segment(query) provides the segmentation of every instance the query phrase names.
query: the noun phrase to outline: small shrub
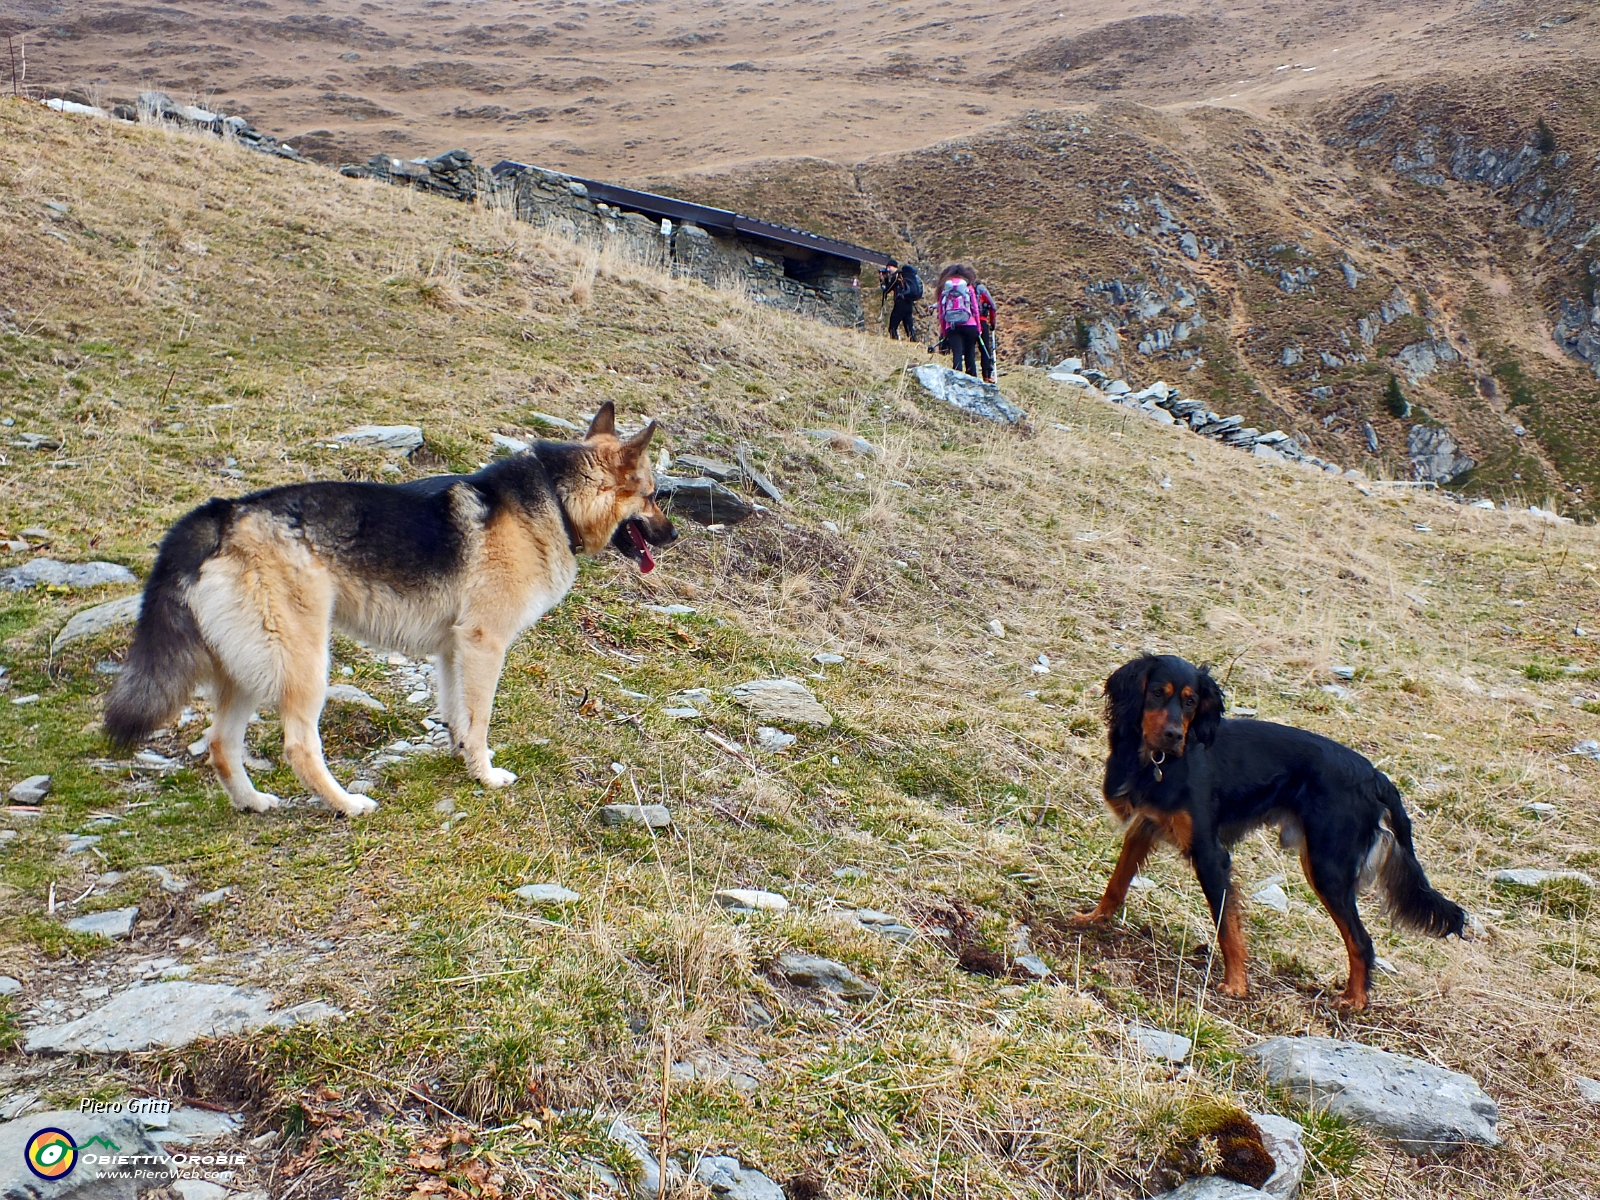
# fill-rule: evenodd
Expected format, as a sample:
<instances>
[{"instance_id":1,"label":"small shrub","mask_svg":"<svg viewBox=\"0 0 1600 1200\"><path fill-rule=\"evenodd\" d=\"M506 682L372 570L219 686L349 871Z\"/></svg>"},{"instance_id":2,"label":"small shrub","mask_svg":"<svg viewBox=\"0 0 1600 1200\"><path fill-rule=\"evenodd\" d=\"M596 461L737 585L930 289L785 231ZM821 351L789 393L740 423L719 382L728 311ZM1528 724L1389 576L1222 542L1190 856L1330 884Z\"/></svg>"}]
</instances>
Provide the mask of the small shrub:
<instances>
[{"instance_id":1,"label":"small shrub","mask_svg":"<svg viewBox=\"0 0 1600 1200\"><path fill-rule=\"evenodd\" d=\"M1386 407L1391 415L1397 418L1402 419L1410 415L1411 408L1402 391L1395 375L1390 374L1384 394Z\"/></svg>"}]
</instances>

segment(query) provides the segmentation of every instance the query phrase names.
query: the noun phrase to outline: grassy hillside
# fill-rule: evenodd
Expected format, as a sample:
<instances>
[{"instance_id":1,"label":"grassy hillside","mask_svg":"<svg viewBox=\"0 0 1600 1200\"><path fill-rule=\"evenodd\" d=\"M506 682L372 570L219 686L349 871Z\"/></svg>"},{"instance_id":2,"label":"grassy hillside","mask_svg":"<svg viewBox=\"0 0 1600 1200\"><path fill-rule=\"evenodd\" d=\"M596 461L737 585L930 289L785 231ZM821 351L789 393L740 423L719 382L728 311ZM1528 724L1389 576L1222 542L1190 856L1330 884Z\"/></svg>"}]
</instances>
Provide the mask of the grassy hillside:
<instances>
[{"instance_id":1,"label":"grassy hillside","mask_svg":"<svg viewBox=\"0 0 1600 1200\"><path fill-rule=\"evenodd\" d=\"M401 478L486 461L493 433L538 430L540 412L575 419L612 397L627 420L659 416L669 452L728 457L745 444L789 501L721 533L692 526L649 578L614 558L587 564L570 599L512 649L490 740L517 784L486 794L450 759L420 756L382 770L376 815L351 823L305 805L256 816L232 813L209 772L109 765L96 718L120 635L48 652L66 617L116 591L3 593L0 654L13 703L0 704L0 784L47 771L55 783L42 817L7 816L20 836L0 844L0 969L27 986L0 1006L0 1048L47 995L71 1004L86 973L160 952L193 973L339 1004L344 1023L136 1058L34 1061L0 1049L0 1094L41 1089L53 1102L142 1088L246 1107L254 1127L286 1135L253 1169L276 1196L551 1195L580 1188L585 1159L623 1162L576 1109L619 1111L674 1154L729 1151L780 1179L811 1173L835 1195L1128 1196L1154 1190L1220 1101L1300 1115L1312 1130L1311 1197L1578 1195L1600 1168L1595 1124L1569 1080L1600 1073L1595 946L1586 896L1504 897L1484 880L1499 865L1596 867L1600 765L1565 753L1600 730L1591 634L1600 552L1593 529L1356 490L1073 398L1033 371L1003 381L1034 419L1028 436L969 422L908 383L902 346L794 321L475 210L202 142L0 102L0 414L60 447L3 451L0 534L43 526L49 555L148 567L163 527L205 497L306 478ZM1253 999L1221 1002L1210 989L1209 920L1190 872L1165 852L1110 932L1078 936L1063 921L1096 899L1118 844L1098 801L1100 680L1145 645L1217 662L1235 703L1357 745L1402 784L1433 881L1491 921L1495 939L1463 946L1372 930L1396 974L1379 978L1373 1011L1345 1020L1329 1006L1344 977L1344 952L1291 859L1263 838L1238 847L1241 887L1287 875L1291 912L1250 911ZM1279 1031L1344 1035L1472 1072L1500 1103L1506 1147L1419 1166L1363 1133L1263 1094L1237 1049ZM388 711L331 709L323 727L335 773L344 781L392 740L424 735L397 669L342 641L335 660ZM801 676L838 720L770 754L725 689L751 677ZM967 973L944 938L895 943L836 918L866 907L1010 956L1022 926L1057 974L1047 986ZM767 971L787 948L836 957L881 989L863 1003L826 1007ZM1180 1072L1139 1062L1119 1034L1134 1017L1199 1035L1193 1066ZM330 435L365 420L423 425L422 462L329 447ZM144 909L135 947L65 934L61 917L134 902ZM600 804L637 798L671 806L674 828L653 837L598 825ZM271 712L251 732L262 789L298 796ZM709 903L726 886L770 887L793 903L783 916L733 917ZM564 882L584 899L541 914L510 895L527 882ZM865 436L881 455L842 454L797 432L821 427ZM57 852L98 813L116 816L91 854ZM665 717L668 698L697 687L699 720ZM193 886L164 894L142 866L164 865ZM154 743L181 761L198 723ZM1346 698L1324 690L1337 663L1356 669ZM698 1079L666 1084L673 1060L698 1063ZM199 911L194 895L227 885L228 903Z\"/></svg>"}]
</instances>

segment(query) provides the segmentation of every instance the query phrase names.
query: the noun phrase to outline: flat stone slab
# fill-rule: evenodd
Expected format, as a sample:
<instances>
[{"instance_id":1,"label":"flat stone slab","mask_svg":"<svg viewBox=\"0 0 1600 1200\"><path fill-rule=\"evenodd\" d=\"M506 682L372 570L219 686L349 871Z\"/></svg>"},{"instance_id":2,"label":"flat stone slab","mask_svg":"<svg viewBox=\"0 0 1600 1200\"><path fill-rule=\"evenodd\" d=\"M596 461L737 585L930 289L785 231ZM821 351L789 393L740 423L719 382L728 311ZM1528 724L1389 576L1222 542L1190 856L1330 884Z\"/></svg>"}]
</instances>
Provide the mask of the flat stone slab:
<instances>
[{"instance_id":1,"label":"flat stone slab","mask_svg":"<svg viewBox=\"0 0 1600 1200\"><path fill-rule=\"evenodd\" d=\"M386 711L386 706L381 702L360 688L346 683L335 683L328 686L326 692L326 702L352 705L379 712Z\"/></svg>"},{"instance_id":2,"label":"flat stone slab","mask_svg":"<svg viewBox=\"0 0 1600 1200\"><path fill-rule=\"evenodd\" d=\"M164 1145L205 1145L238 1134L241 1128L240 1118L233 1114L188 1107L180 1107L154 1117L158 1123L153 1126L149 1137ZM146 1125L152 1124L150 1118L144 1118Z\"/></svg>"},{"instance_id":3,"label":"flat stone slab","mask_svg":"<svg viewBox=\"0 0 1600 1200\"><path fill-rule=\"evenodd\" d=\"M140 910L138 906L127 907L91 914L66 921L65 928L71 932L99 936L114 940L125 939L131 935L133 925L139 915Z\"/></svg>"},{"instance_id":4,"label":"flat stone slab","mask_svg":"<svg viewBox=\"0 0 1600 1200\"><path fill-rule=\"evenodd\" d=\"M68 645L136 622L142 608L142 592L77 612L58 633L52 643L52 653Z\"/></svg>"},{"instance_id":5,"label":"flat stone slab","mask_svg":"<svg viewBox=\"0 0 1600 1200\"><path fill-rule=\"evenodd\" d=\"M581 893L553 883L543 883L526 885L516 889L513 894L525 902L542 905L561 905L575 902L581 899Z\"/></svg>"},{"instance_id":6,"label":"flat stone slab","mask_svg":"<svg viewBox=\"0 0 1600 1200\"><path fill-rule=\"evenodd\" d=\"M638 824L653 828L666 828L671 826L672 820L669 809L664 805L613 804L604 806L600 809L600 818L603 824L610 826L618 826L628 824Z\"/></svg>"},{"instance_id":7,"label":"flat stone slab","mask_svg":"<svg viewBox=\"0 0 1600 1200\"><path fill-rule=\"evenodd\" d=\"M1466 1144L1499 1146L1497 1105L1470 1076L1405 1056L1349 1042L1317 1037L1287 1038L1279 1036L1245 1050L1260 1063L1269 1085L1285 1089L1291 1097L1316 1105L1389 1136L1411 1155L1432 1157L1446 1155Z\"/></svg>"},{"instance_id":8,"label":"flat stone slab","mask_svg":"<svg viewBox=\"0 0 1600 1200\"><path fill-rule=\"evenodd\" d=\"M1490 876L1491 882L1499 886L1532 889L1538 888L1552 882L1571 881L1591 889L1596 886L1593 878L1584 872L1573 870L1547 870L1532 868L1514 868L1494 871Z\"/></svg>"},{"instance_id":9,"label":"flat stone slab","mask_svg":"<svg viewBox=\"0 0 1600 1200\"><path fill-rule=\"evenodd\" d=\"M1028 414L1006 400L996 385L984 383L973 377L936 364L927 364L915 368L915 376L924 389L938 399L970 415L991 421L1015 426L1028 424Z\"/></svg>"},{"instance_id":10,"label":"flat stone slab","mask_svg":"<svg viewBox=\"0 0 1600 1200\"><path fill-rule=\"evenodd\" d=\"M125 1113L88 1114L73 1110L35 1113L0 1125L0 1200L65 1200L69 1197L80 1197L84 1200L133 1200L139 1192L166 1184L175 1178L176 1170L146 1133L138 1117ZM43 1130L60 1129L78 1149L76 1164L59 1178L51 1180L38 1177L24 1166L30 1142ZM90 1160L102 1157L131 1156L138 1160L135 1165L102 1164ZM47 1144L34 1150L48 1162L54 1156ZM135 1171L143 1173L143 1178L132 1178Z\"/></svg>"},{"instance_id":11,"label":"flat stone slab","mask_svg":"<svg viewBox=\"0 0 1600 1200\"><path fill-rule=\"evenodd\" d=\"M0 589L18 591L30 589L40 584L70 587L93 587L136 583L137 579L130 570L118 564L100 561L74 564L63 563L49 558L36 558L19 566L0 571Z\"/></svg>"},{"instance_id":12,"label":"flat stone slab","mask_svg":"<svg viewBox=\"0 0 1600 1200\"><path fill-rule=\"evenodd\" d=\"M1574 1086L1583 1100L1592 1105L1600 1105L1600 1081L1585 1077L1574 1077Z\"/></svg>"},{"instance_id":13,"label":"flat stone slab","mask_svg":"<svg viewBox=\"0 0 1600 1200\"><path fill-rule=\"evenodd\" d=\"M1307 1162L1307 1154L1303 1143L1304 1131L1302 1126L1291 1119L1273 1114L1249 1113L1262 1135L1262 1144L1277 1165L1274 1172L1262 1186L1261 1190L1277 1200L1292 1200L1298 1193Z\"/></svg>"},{"instance_id":14,"label":"flat stone slab","mask_svg":"<svg viewBox=\"0 0 1600 1200\"><path fill-rule=\"evenodd\" d=\"M702 1157L695 1165L694 1176L717 1197L724 1197L728 1200L785 1200L785 1193L779 1185L760 1171L742 1165L739 1159L729 1156Z\"/></svg>"},{"instance_id":15,"label":"flat stone slab","mask_svg":"<svg viewBox=\"0 0 1600 1200\"><path fill-rule=\"evenodd\" d=\"M875 986L857 976L846 966L833 960L804 954L786 953L777 958L775 964L780 973L790 982L802 987L824 990L846 999L862 999L875 995L878 990Z\"/></svg>"},{"instance_id":16,"label":"flat stone slab","mask_svg":"<svg viewBox=\"0 0 1600 1200\"><path fill-rule=\"evenodd\" d=\"M740 523L755 512L752 505L723 484L712 478L703 476L689 478L659 474L654 477L660 501L676 514L681 514L703 525Z\"/></svg>"},{"instance_id":17,"label":"flat stone slab","mask_svg":"<svg viewBox=\"0 0 1600 1200\"><path fill-rule=\"evenodd\" d=\"M51 788L51 775L35 775L26 778L13 786L7 795L11 803L25 805L39 805L49 793Z\"/></svg>"},{"instance_id":18,"label":"flat stone slab","mask_svg":"<svg viewBox=\"0 0 1600 1200\"><path fill-rule=\"evenodd\" d=\"M1130 1025L1125 1032L1126 1039L1136 1047L1144 1057L1171 1063L1183 1063L1192 1048L1192 1041L1182 1035L1142 1025Z\"/></svg>"},{"instance_id":19,"label":"flat stone slab","mask_svg":"<svg viewBox=\"0 0 1600 1200\"><path fill-rule=\"evenodd\" d=\"M830 727L834 719L805 686L793 680L781 679L750 680L731 688L731 695L734 701L751 712L757 719L777 723L800 724L823 728Z\"/></svg>"},{"instance_id":20,"label":"flat stone slab","mask_svg":"<svg viewBox=\"0 0 1600 1200\"><path fill-rule=\"evenodd\" d=\"M1205 1176L1188 1179L1176 1189L1158 1196L1154 1200L1264 1200L1268 1193L1219 1176Z\"/></svg>"},{"instance_id":21,"label":"flat stone slab","mask_svg":"<svg viewBox=\"0 0 1600 1200\"><path fill-rule=\"evenodd\" d=\"M0 997L14 995L20 993L22 989L22 983L13 977L7 976L0 976Z\"/></svg>"},{"instance_id":22,"label":"flat stone slab","mask_svg":"<svg viewBox=\"0 0 1600 1200\"><path fill-rule=\"evenodd\" d=\"M363 425L337 435L331 440L344 445L371 448L408 455L422 446L424 438L422 428L411 425Z\"/></svg>"},{"instance_id":23,"label":"flat stone slab","mask_svg":"<svg viewBox=\"0 0 1600 1200\"><path fill-rule=\"evenodd\" d=\"M116 1053L180 1047L198 1038L245 1033L268 1026L284 1027L342 1014L322 1001L312 1001L276 1012L271 1011L272 995L226 985L172 981L130 988L112 997L108 1003L79 1019L60 1025L34 1027L28 1031L24 1048L27 1053Z\"/></svg>"},{"instance_id":24,"label":"flat stone slab","mask_svg":"<svg viewBox=\"0 0 1600 1200\"><path fill-rule=\"evenodd\" d=\"M736 911L760 911L777 913L787 911L790 903L781 895L773 892L751 889L721 889L713 893L712 898L721 907Z\"/></svg>"}]
</instances>

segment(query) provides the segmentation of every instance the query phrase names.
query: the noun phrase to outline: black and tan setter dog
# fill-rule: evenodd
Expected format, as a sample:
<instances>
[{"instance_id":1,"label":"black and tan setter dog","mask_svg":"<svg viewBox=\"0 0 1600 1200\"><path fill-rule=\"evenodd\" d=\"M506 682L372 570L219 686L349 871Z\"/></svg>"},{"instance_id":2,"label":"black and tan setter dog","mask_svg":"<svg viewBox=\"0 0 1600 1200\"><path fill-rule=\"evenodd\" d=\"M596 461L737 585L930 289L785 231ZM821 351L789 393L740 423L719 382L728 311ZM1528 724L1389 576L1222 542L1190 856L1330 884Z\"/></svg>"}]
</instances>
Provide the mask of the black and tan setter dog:
<instances>
[{"instance_id":1,"label":"black and tan setter dog","mask_svg":"<svg viewBox=\"0 0 1600 1200\"><path fill-rule=\"evenodd\" d=\"M1305 875L1342 934L1350 961L1349 981L1337 1004L1353 1012L1366 1008L1375 950L1356 907L1359 895L1376 882L1394 922L1436 936L1460 935L1479 926L1462 908L1432 888L1414 852L1411 824L1395 784L1359 753L1318 734L1263 721L1223 719L1223 693L1208 671L1178 657L1146 655L1121 666L1104 684L1110 747L1103 784L1104 801L1127 829L1120 857L1097 908L1072 919L1077 927L1106 922L1122 905L1132 878L1158 841L1173 843L1192 863L1216 924L1225 966L1222 994L1238 999L1247 995L1246 951L1228 847L1256 827L1277 825L1283 846L1298 850Z\"/></svg>"}]
</instances>

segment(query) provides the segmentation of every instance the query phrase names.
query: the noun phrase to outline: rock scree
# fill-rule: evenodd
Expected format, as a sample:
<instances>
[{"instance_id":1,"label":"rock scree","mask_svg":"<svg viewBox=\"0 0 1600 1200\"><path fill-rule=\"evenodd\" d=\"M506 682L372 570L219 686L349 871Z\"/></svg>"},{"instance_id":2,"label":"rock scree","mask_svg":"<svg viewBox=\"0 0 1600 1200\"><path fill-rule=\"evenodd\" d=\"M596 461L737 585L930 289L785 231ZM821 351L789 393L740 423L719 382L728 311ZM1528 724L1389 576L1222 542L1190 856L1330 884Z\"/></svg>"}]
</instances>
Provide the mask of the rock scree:
<instances>
[{"instance_id":1,"label":"rock scree","mask_svg":"<svg viewBox=\"0 0 1600 1200\"><path fill-rule=\"evenodd\" d=\"M227 985L173 981L133 987L115 995L108 1003L80 1018L61 1025L35 1027L28 1030L24 1048L27 1053L103 1053L136 1052L157 1048L178 1048L200 1037L243 1034L268 1026L284 1027L343 1014L337 1008L317 1000L273 1012L271 994Z\"/></svg>"},{"instance_id":2,"label":"rock scree","mask_svg":"<svg viewBox=\"0 0 1600 1200\"><path fill-rule=\"evenodd\" d=\"M1409 1153L1421 1157L1442 1157L1471 1144L1498 1147L1498 1106L1471 1077L1410 1057L1354 1043L1319 1037L1276 1037L1244 1051L1259 1062L1269 1086L1285 1089L1293 1098L1317 1105L1392 1138Z\"/></svg>"}]
</instances>

